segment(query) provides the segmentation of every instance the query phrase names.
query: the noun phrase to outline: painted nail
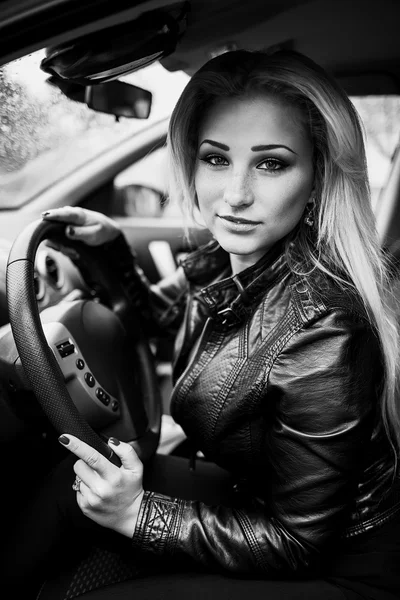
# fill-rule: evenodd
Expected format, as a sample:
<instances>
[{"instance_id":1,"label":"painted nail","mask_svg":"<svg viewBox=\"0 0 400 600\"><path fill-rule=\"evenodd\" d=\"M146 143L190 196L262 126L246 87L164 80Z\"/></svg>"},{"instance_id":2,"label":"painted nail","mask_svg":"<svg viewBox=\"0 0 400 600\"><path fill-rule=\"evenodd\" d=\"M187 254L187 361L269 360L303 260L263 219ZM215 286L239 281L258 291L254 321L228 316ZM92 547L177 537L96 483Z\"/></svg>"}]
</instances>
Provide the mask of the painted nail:
<instances>
[{"instance_id":1,"label":"painted nail","mask_svg":"<svg viewBox=\"0 0 400 600\"><path fill-rule=\"evenodd\" d=\"M110 443L116 446L118 446L120 443L121 442L117 439L113 437L110 437L108 441Z\"/></svg>"},{"instance_id":2,"label":"painted nail","mask_svg":"<svg viewBox=\"0 0 400 600\"><path fill-rule=\"evenodd\" d=\"M42 217L48 216L50 213L50 211L46 211L41 213L42 215Z\"/></svg>"},{"instance_id":3,"label":"painted nail","mask_svg":"<svg viewBox=\"0 0 400 600\"><path fill-rule=\"evenodd\" d=\"M67 234L71 236L74 236L75 235L75 231L73 227L72 226L68 226L67 229Z\"/></svg>"},{"instance_id":4,"label":"painted nail","mask_svg":"<svg viewBox=\"0 0 400 600\"><path fill-rule=\"evenodd\" d=\"M64 435L61 435L58 439L59 442L64 445L68 445L70 441L68 437Z\"/></svg>"}]
</instances>

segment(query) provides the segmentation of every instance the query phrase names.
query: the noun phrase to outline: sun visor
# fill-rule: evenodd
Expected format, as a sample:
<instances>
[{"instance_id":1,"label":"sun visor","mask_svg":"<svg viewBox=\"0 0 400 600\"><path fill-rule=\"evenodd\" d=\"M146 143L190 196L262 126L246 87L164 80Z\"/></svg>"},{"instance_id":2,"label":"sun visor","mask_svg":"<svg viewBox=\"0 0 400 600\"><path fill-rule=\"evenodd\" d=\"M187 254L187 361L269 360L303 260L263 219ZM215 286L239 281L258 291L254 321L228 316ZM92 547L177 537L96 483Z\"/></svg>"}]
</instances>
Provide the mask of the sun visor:
<instances>
[{"instance_id":1,"label":"sun visor","mask_svg":"<svg viewBox=\"0 0 400 600\"><path fill-rule=\"evenodd\" d=\"M113 80L147 66L173 53L187 26L187 17L190 7L190 2L180 2L169 6L147 12L130 22L104 29L61 45L46 48L46 55L40 65L42 70L56 77L86 86L100 84Z\"/></svg>"}]
</instances>

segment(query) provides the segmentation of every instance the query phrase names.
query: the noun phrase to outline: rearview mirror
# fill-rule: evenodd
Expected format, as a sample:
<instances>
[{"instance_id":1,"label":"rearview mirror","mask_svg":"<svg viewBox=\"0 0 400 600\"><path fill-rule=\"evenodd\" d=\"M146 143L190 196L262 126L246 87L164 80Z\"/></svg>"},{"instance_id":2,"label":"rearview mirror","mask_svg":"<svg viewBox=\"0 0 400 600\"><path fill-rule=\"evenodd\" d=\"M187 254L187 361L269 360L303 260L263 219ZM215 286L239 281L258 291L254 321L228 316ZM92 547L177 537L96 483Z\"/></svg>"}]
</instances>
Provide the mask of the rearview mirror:
<instances>
[{"instance_id":1,"label":"rearview mirror","mask_svg":"<svg viewBox=\"0 0 400 600\"><path fill-rule=\"evenodd\" d=\"M47 80L49 84L58 87L69 99L79 102L86 103L88 107L95 111L114 115L118 118L123 117L130 118L147 119L150 113L152 102L152 95L150 91L144 89L131 84L119 81L113 81L93 86L85 86L75 83L53 76Z\"/></svg>"},{"instance_id":2,"label":"rearview mirror","mask_svg":"<svg viewBox=\"0 0 400 600\"><path fill-rule=\"evenodd\" d=\"M85 97L85 101L89 108L101 112L115 115L117 117L147 119L150 113L152 102L152 95L149 91L130 84L118 81L112 81L107 83L101 84L94 86L86 86Z\"/></svg>"}]
</instances>

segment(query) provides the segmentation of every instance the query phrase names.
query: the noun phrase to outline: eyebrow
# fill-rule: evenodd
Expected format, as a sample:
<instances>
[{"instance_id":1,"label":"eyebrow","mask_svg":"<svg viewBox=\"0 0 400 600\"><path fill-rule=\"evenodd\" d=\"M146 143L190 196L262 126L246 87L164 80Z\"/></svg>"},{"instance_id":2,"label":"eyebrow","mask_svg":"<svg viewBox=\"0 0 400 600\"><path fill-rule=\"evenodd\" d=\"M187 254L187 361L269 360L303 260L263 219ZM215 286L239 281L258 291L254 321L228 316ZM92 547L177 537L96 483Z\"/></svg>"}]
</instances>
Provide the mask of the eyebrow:
<instances>
[{"instance_id":1,"label":"eyebrow","mask_svg":"<svg viewBox=\"0 0 400 600\"><path fill-rule=\"evenodd\" d=\"M289 147L285 145L281 144L271 144L267 145L260 145L251 147L251 150L256 152L260 151L271 150L280 148L284 148L288 150L294 154L298 154L295 152Z\"/></svg>"},{"instance_id":2,"label":"eyebrow","mask_svg":"<svg viewBox=\"0 0 400 600\"><path fill-rule=\"evenodd\" d=\"M227 145L214 141L210 139L204 139L201 143L199 147L203 144L206 143L226 151L229 151L230 149Z\"/></svg>"},{"instance_id":3,"label":"eyebrow","mask_svg":"<svg viewBox=\"0 0 400 600\"><path fill-rule=\"evenodd\" d=\"M298 154L288 146L281 144L269 144L267 145L259 145L251 147L251 150L255 152L270 150L281 148L285 148L286 149L294 154ZM203 144L206 143L226 151L230 150L229 146L215 141L210 139L204 139L201 143L199 147Z\"/></svg>"}]
</instances>

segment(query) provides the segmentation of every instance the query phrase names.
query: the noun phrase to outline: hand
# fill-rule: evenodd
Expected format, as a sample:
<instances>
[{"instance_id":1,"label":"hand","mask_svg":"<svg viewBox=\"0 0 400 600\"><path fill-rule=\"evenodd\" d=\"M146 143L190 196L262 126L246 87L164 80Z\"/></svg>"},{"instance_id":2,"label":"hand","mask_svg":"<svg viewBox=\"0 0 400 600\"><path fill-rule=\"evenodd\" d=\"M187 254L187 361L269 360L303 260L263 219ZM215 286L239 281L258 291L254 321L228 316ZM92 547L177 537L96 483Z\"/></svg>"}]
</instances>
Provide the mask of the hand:
<instances>
[{"instance_id":1,"label":"hand","mask_svg":"<svg viewBox=\"0 0 400 600\"><path fill-rule=\"evenodd\" d=\"M104 527L112 529L128 537L132 537L134 532L141 502L144 494L142 484L143 466L135 451L129 444L121 442L111 437L108 444L121 460L121 467L117 467L92 447L70 434L63 434L59 438L60 443L81 459L74 464L74 471L81 481L76 495L78 504L84 515Z\"/></svg>"},{"instance_id":2,"label":"hand","mask_svg":"<svg viewBox=\"0 0 400 600\"><path fill-rule=\"evenodd\" d=\"M65 206L65 207L50 210L42 213L42 218L45 220L65 222L68 226L66 227L65 234L67 238L81 241L91 246L97 246L113 240L122 232L116 222L102 213L78 207Z\"/></svg>"}]
</instances>

